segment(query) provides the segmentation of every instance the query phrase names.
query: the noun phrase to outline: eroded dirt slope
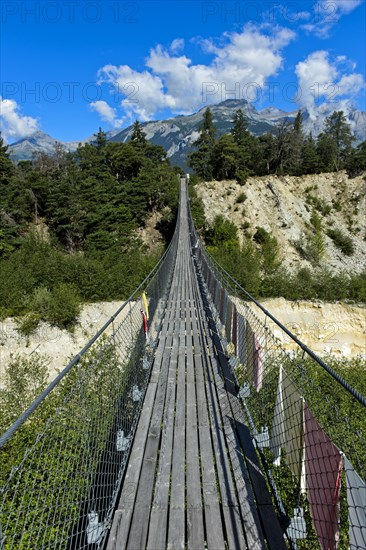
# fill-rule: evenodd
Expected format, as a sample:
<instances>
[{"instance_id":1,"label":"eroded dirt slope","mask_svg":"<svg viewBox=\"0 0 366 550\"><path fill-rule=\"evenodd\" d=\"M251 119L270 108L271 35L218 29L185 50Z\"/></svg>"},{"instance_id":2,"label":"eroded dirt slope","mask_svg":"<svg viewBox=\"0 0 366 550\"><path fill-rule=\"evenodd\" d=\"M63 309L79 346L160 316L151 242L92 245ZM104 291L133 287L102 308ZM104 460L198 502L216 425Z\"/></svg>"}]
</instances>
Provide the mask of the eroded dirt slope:
<instances>
[{"instance_id":1,"label":"eroded dirt slope","mask_svg":"<svg viewBox=\"0 0 366 550\"><path fill-rule=\"evenodd\" d=\"M310 221L313 211L320 215L325 247L322 262L335 271L346 270L352 272L361 272L365 267L366 243L366 182L363 175L350 180L345 172L318 175L253 177L242 186L235 181L214 181L201 183L197 188L197 195L203 199L206 218L210 224L218 213L235 223L239 230L240 240L244 239L244 230L249 237L253 236L257 227L262 227L276 237L281 247L281 260L286 267L293 269L303 266L311 267L311 262L301 257L297 245L305 245L310 235L314 235L314 228ZM351 238L355 252L350 256L344 255L327 234L328 229L338 229Z\"/></svg>"}]
</instances>

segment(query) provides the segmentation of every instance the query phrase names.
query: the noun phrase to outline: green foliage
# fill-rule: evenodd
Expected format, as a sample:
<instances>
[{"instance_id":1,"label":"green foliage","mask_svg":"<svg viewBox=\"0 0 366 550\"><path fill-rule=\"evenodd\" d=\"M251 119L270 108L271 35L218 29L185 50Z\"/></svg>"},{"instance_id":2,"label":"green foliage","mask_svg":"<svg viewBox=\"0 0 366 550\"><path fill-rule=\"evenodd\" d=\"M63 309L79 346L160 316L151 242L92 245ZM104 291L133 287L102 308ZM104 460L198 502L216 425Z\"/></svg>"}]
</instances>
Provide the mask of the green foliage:
<instances>
[{"instance_id":1,"label":"green foliage","mask_svg":"<svg viewBox=\"0 0 366 550\"><path fill-rule=\"evenodd\" d=\"M262 227L257 227L256 230L255 234L253 235L253 239L256 243L261 244L262 244L269 240L270 236L270 234Z\"/></svg>"},{"instance_id":2,"label":"green foliage","mask_svg":"<svg viewBox=\"0 0 366 550\"><path fill-rule=\"evenodd\" d=\"M141 145L145 145L146 143L146 136L142 129L141 125L139 121L135 121L134 126L133 124L133 129L131 137L131 141L137 144Z\"/></svg>"},{"instance_id":3,"label":"green foliage","mask_svg":"<svg viewBox=\"0 0 366 550\"><path fill-rule=\"evenodd\" d=\"M251 294L255 297L259 296L261 278L260 275L260 269L261 263L259 255L252 242L248 238L241 247L237 246L228 249L226 246L220 246L209 250L224 269L234 276L241 286L242 286Z\"/></svg>"},{"instance_id":4,"label":"green foliage","mask_svg":"<svg viewBox=\"0 0 366 550\"><path fill-rule=\"evenodd\" d=\"M323 234L321 228L318 228L313 234L309 234L306 245L305 250L305 257L311 261L316 265L318 265L323 257L325 252L325 242Z\"/></svg>"},{"instance_id":5,"label":"green foliage","mask_svg":"<svg viewBox=\"0 0 366 550\"><path fill-rule=\"evenodd\" d=\"M346 168L347 172L350 177L354 177L361 174L366 171L366 141L364 141L358 145L356 149L353 149L350 155L347 159L345 165L346 163Z\"/></svg>"},{"instance_id":6,"label":"green foliage","mask_svg":"<svg viewBox=\"0 0 366 550\"><path fill-rule=\"evenodd\" d=\"M318 137L318 148L323 170L333 170L338 171L344 168L352 149L352 143L354 140L350 126L347 122L343 111L334 111L325 121L325 125L324 132Z\"/></svg>"},{"instance_id":7,"label":"green foliage","mask_svg":"<svg viewBox=\"0 0 366 550\"><path fill-rule=\"evenodd\" d=\"M237 169L235 175L235 177L237 181L240 185L244 185L247 181L247 180L250 175L250 174L249 170L245 169Z\"/></svg>"},{"instance_id":8,"label":"green foliage","mask_svg":"<svg viewBox=\"0 0 366 550\"><path fill-rule=\"evenodd\" d=\"M207 180L211 179L213 174L213 160L216 129L213 122L212 113L209 107L204 112L203 120L200 127L200 136L193 145L198 149L190 154L188 159L188 163L194 170L197 175Z\"/></svg>"},{"instance_id":9,"label":"green foliage","mask_svg":"<svg viewBox=\"0 0 366 550\"><path fill-rule=\"evenodd\" d=\"M325 216L329 214L330 214L331 210L332 210L332 206L326 202L326 201L315 196L311 194L307 194L309 195L306 198L306 202L309 204L313 205L316 210Z\"/></svg>"},{"instance_id":10,"label":"green foliage","mask_svg":"<svg viewBox=\"0 0 366 550\"><path fill-rule=\"evenodd\" d=\"M236 200L236 203L240 204L245 202L246 198L247 200L247 195L243 192L239 194Z\"/></svg>"},{"instance_id":11,"label":"green foliage","mask_svg":"<svg viewBox=\"0 0 366 550\"><path fill-rule=\"evenodd\" d=\"M343 254L350 256L354 253L354 247L352 239L348 235L344 234L341 230L337 229L328 229L327 234L333 241L336 247L340 249Z\"/></svg>"},{"instance_id":12,"label":"green foliage","mask_svg":"<svg viewBox=\"0 0 366 550\"><path fill-rule=\"evenodd\" d=\"M212 225L208 229L205 236L207 244L211 247L222 247L226 249L230 249L234 250L238 248L238 236L237 229L235 224L226 219L221 215L216 216Z\"/></svg>"},{"instance_id":13,"label":"green foliage","mask_svg":"<svg viewBox=\"0 0 366 550\"><path fill-rule=\"evenodd\" d=\"M28 313L24 317L17 319L17 329L19 333L26 337L31 336L35 332L39 325L40 320L40 316L34 313Z\"/></svg>"},{"instance_id":14,"label":"green foliage","mask_svg":"<svg viewBox=\"0 0 366 550\"><path fill-rule=\"evenodd\" d=\"M238 164L238 160L239 148L231 134L225 134L219 138L214 147L213 154L213 176L219 180L235 178Z\"/></svg>"},{"instance_id":15,"label":"green foliage","mask_svg":"<svg viewBox=\"0 0 366 550\"><path fill-rule=\"evenodd\" d=\"M201 128L201 135L195 144L199 149L190 155L190 165L199 176L207 180L213 178L220 180L227 178L237 179L238 183L244 185L249 175L284 174L297 175L318 173L324 171L336 171L346 168L352 178L366 169L366 149L365 142L355 149L351 148L354 137L342 111L332 113L326 120L324 130L315 141L311 134L304 135L302 111L298 112L293 122L284 121L274 132L255 137L248 130L248 121L240 108L235 114L230 134L223 135L216 141L211 112L207 116L207 110Z\"/></svg>"},{"instance_id":16,"label":"green foliage","mask_svg":"<svg viewBox=\"0 0 366 550\"><path fill-rule=\"evenodd\" d=\"M61 283L54 287L49 300L47 315L47 319L51 324L59 327L60 328L67 328L74 325L76 322L81 309L80 299L74 285L67 283Z\"/></svg>"},{"instance_id":17,"label":"green foliage","mask_svg":"<svg viewBox=\"0 0 366 550\"><path fill-rule=\"evenodd\" d=\"M0 424L2 428L2 432L18 417L47 386L48 378L48 369L49 361L43 357L36 354L26 357L17 354L11 356L9 362L5 368L2 384L0 387Z\"/></svg>"},{"instance_id":18,"label":"green foliage","mask_svg":"<svg viewBox=\"0 0 366 550\"><path fill-rule=\"evenodd\" d=\"M33 162L22 162L15 166L9 160L6 147L0 143L0 175L2 186L0 197L0 308L4 313L18 316L29 314L20 324L19 329L28 334L37 323L33 315L61 326L71 326L77 317L76 296L85 301L119 299L124 298L145 276L157 256L148 254L137 236L137 229L143 226L150 215L158 211L164 211L164 216L158 227L168 243L174 227L178 203L178 179L176 170L170 168L164 149L146 142L139 125L135 125L135 138L129 143L110 143L100 129L93 143L80 146L75 154L67 154L60 147L56 147L53 155L42 154ZM63 318L59 310L64 295L69 312Z\"/></svg>"},{"instance_id":19,"label":"green foliage","mask_svg":"<svg viewBox=\"0 0 366 550\"><path fill-rule=\"evenodd\" d=\"M191 177L189 182L189 186L190 206L193 219L197 230L200 231L204 229L206 221L204 208L203 201L197 195L195 187L197 180L195 176Z\"/></svg>"},{"instance_id":20,"label":"green foliage","mask_svg":"<svg viewBox=\"0 0 366 550\"><path fill-rule=\"evenodd\" d=\"M321 218L320 217L316 211L313 211L311 216L310 221L316 231L320 231L322 228Z\"/></svg>"},{"instance_id":21,"label":"green foliage","mask_svg":"<svg viewBox=\"0 0 366 550\"><path fill-rule=\"evenodd\" d=\"M34 533L37 532L38 540L48 547L58 538L60 548L64 546L62 534L66 522L70 530L78 519L83 502L89 491L114 421L117 408L117 400L123 398L127 404L128 382L133 367L130 363L123 366L123 375L113 347L110 343L102 341L87 353L79 365L52 392L4 447L0 456L0 482L7 492L0 518L2 526L8 525L14 535L17 548L25 550L35 546ZM0 425L8 427L46 386L48 375L46 361L39 356L27 358L15 356L6 367L4 384L0 389ZM47 511L57 508L58 522L51 521ZM14 505L13 498L22 498L18 505ZM6 538L4 549L10 548ZM128 421L128 412L124 411L126 421ZM67 497L59 499L60 493ZM129 405L132 415L135 410ZM25 452L32 447L34 452ZM23 470L28 475L20 475ZM47 446L43 443L47 437Z\"/></svg>"}]
</instances>

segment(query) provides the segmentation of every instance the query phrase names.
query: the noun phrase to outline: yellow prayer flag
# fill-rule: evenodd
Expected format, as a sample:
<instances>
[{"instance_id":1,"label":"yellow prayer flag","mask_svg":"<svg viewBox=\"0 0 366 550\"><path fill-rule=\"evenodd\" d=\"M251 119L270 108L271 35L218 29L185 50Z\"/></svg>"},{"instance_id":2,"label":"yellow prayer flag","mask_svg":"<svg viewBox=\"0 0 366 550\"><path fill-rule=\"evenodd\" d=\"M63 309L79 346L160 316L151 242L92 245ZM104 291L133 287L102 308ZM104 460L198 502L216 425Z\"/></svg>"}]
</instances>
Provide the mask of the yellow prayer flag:
<instances>
[{"instance_id":1,"label":"yellow prayer flag","mask_svg":"<svg viewBox=\"0 0 366 550\"><path fill-rule=\"evenodd\" d=\"M148 321L149 319L149 315L148 308L147 297L145 292L143 292L142 295L142 299L145 312L146 318Z\"/></svg>"}]
</instances>

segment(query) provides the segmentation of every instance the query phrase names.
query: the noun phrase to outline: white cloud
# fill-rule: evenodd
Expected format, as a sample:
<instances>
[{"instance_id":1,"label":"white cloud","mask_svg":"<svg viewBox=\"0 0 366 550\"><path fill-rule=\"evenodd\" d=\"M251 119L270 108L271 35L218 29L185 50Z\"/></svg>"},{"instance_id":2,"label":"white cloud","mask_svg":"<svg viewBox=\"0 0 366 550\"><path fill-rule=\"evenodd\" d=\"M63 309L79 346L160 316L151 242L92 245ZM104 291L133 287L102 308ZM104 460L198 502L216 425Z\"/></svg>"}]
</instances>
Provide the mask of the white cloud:
<instances>
[{"instance_id":1,"label":"white cloud","mask_svg":"<svg viewBox=\"0 0 366 550\"><path fill-rule=\"evenodd\" d=\"M173 40L170 46L170 51L173 53L175 53L183 50L185 42L184 43L184 39L180 39L178 38Z\"/></svg>"},{"instance_id":2,"label":"white cloud","mask_svg":"<svg viewBox=\"0 0 366 550\"><path fill-rule=\"evenodd\" d=\"M140 119L144 121L149 119L158 109L165 108L175 108L174 98L165 92L162 80L148 71L138 72L126 65L114 66L116 65L106 65L98 71L99 79L99 83L107 82L113 85L115 97L123 97L120 104L128 114L136 113Z\"/></svg>"},{"instance_id":3,"label":"white cloud","mask_svg":"<svg viewBox=\"0 0 366 550\"><path fill-rule=\"evenodd\" d=\"M216 103L234 96L229 92L235 90L235 97L247 99L245 92L247 86L254 83L258 87L263 87L268 78L278 73L283 64L282 51L296 35L292 30L278 27L246 25L241 32L225 33L218 42L211 40L203 40L199 42L201 49L213 57L208 64L194 64L190 58L180 52L185 45L181 39L174 40L168 50L159 45L151 49L146 60L147 70L136 71L126 65L106 65L99 70L99 83L107 82L122 96L121 105L129 117L137 116L142 120L148 120L159 110L168 109L176 113L190 113L205 104Z\"/></svg>"},{"instance_id":4,"label":"white cloud","mask_svg":"<svg viewBox=\"0 0 366 550\"><path fill-rule=\"evenodd\" d=\"M349 13L359 6L360 5L361 5L364 0L335 0L335 2L337 9L340 14L345 14Z\"/></svg>"},{"instance_id":5,"label":"white cloud","mask_svg":"<svg viewBox=\"0 0 366 550\"><path fill-rule=\"evenodd\" d=\"M296 21L305 20L307 20L311 18L311 13L307 11L301 11L296 13L294 18L295 18Z\"/></svg>"},{"instance_id":6,"label":"white cloud","mask_svg":"<svg viewBox=\"0 0 366 550\"><path fill-rule=\"evenodd\" d=\"M116 109L113 108L104 101L103 100L99 100L89 104L91 109L97 112L100 116L103 121L105 121L114 126L117 118Z\"/></svg>"},{"instance_id":7,"label":"white cloud","mask_svg":"<svg viewBox=\"0 0 366 550\"><path fill-rule=\"evenodd\" d=\"M365 88L365 82L363 76L358 73L342 74L341 67L348 65L346 56L339 56L332 62L329 58L329 53L322 50L311 53L304 61L299 62L296 66L295 70L298 80L302 106L307 108L311 117L315 117L315 106L322 100L326 103L338 100L347 96L356 96L361 90Z\"/></svg>"},{"instance_id":8,"label":"white cloud","mask_svg":"<svg viewBox=\"0 0 366 550\"><path fill-rule=\"evenodd\" d=\"M302 28L309 33L314 34L319 38L326 38L328 37L333 26L338 22L341 17L350 13L362 4L364 0L319 0L314 3L313 17L312 22L303 25Z\"/></svg>"},{"instance_id":9,"label":"white cloud","mask_svg":"<svg viewBox=\"0 0 366 550\"><path fill-rule=\"evenodd\" d=\"M6 141L10 140L14 141L28 136L39 129L39 124L36 118L23 115L19 112L20 108L15 100L3 99L0 96L0 124L2 135Z\"/></svg>"}]
</instances>

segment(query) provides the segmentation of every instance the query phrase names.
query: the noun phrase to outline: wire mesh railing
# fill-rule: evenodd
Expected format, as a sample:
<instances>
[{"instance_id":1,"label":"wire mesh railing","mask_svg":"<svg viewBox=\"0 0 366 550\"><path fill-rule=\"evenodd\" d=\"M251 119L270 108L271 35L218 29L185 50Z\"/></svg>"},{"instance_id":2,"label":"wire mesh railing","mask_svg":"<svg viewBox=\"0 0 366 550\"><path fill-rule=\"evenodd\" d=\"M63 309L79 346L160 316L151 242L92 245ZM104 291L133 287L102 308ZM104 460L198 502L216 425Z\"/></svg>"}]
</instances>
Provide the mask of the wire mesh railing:
<instances>
[{"instance_id":1,"label":"wire mesh railing","mask_svg":"<svg viewBox=\"0 0 366 550\"><path fill-rule=\"evenodd\" d=\"M325 362L319 358L247 293L205 250L191 220L191 235L196 265L211 307L221 340L238 386L238 391L254 442L263 464L289 547L307 549L366 549L366 432L365 399ZM275 337L271 329L273 325L294 341L297 351L286 351L279 338ZM366 376L365 369L359 375Z\"/></svg>"},{"instance_id":2,"label":"wire mesh railing","mask_svg":"<svg viewBox=\"0 0 366 550\"><path fill-rule=\"evenodd\" d=\"M95 550L103 548L113 514L119 489L127 461L149 377L172 279L179 236L179 213L177 227L168 249L153 271L117 312L53 382L0 438L0 477L2 486L0 496L0 546L1 550L79 549L86 548ZM104 336L107 325L112 325L112 335Z\"/></svg>"}]
</instances>

